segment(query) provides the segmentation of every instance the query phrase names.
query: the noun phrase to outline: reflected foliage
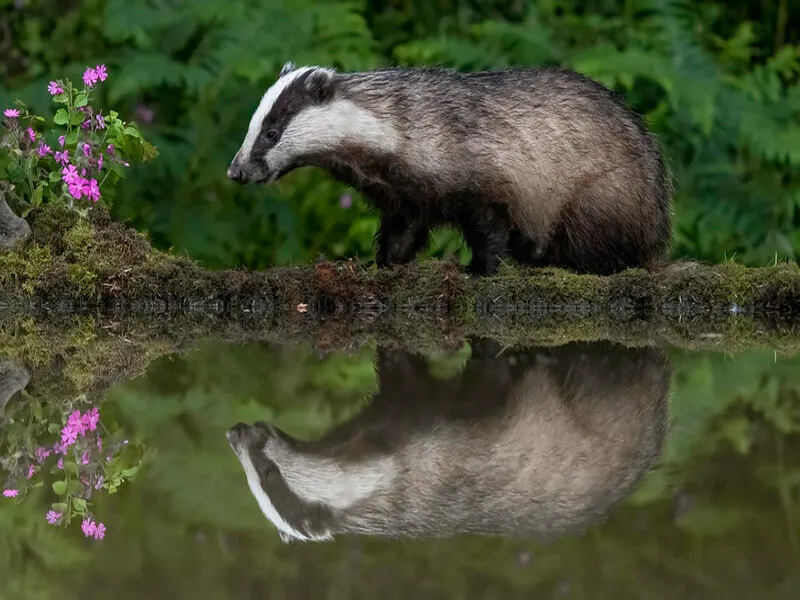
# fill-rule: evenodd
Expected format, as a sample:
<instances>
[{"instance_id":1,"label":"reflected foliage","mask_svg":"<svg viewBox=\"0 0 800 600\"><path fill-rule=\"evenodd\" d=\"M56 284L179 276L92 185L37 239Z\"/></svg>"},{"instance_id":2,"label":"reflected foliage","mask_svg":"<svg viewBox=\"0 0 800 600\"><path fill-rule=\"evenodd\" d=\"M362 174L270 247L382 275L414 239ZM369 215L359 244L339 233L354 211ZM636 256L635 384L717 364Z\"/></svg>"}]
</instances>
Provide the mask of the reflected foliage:
<instances>
[{"instance_id":1,"label":"reflected foliage","mask_svg":"<svg viewBox=\"0 0 800 600\"><path fill-rule=\"evenodd\" d=\"M527 598L533 593L570 597L730 597L794 597L800 588L797 572L800 484L796 465L800 464L800 387L798 357L777 359L770 350L751 350L735 356L671 351L670 433L660 462L631 495L586 534L543 543L464 536L447 540L412 541L401 544L367 538L342 538L326 544L282 544L255 504L223 434L226 428L239 421L270 420L295 437L311 440L361 414L378 385L369 348L353 355L331 354L319 359L302 346L208 345L186 356L162 358L152 364L146 375L109 390L101 414L158 452L119 493L95 499L95 511L104 516L110 533L100 542L86 540L76 528L60 529L47 524L43 515L54 498L44 487L34 491L23 504L4 504L0 513L0 566L5 574L2 597L51 598L121 598L249 598L265 594L279 598L314 596L405 598L410 588L427 598L505 596ZM433 357L427 371L444 381L461 373L470 354L468 347L458 353ZM28 389L37 389L34 369Z\"/></svg>"}]
</instances>

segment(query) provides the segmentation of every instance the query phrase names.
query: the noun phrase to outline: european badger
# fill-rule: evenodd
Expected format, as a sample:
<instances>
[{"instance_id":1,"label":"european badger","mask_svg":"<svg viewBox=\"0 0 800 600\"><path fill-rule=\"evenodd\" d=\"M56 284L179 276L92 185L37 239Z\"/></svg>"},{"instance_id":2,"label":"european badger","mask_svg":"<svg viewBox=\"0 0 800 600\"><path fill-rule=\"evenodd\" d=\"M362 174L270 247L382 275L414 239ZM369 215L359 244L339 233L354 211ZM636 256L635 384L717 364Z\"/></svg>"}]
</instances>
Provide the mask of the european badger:
<instances>
[{"instance_id":1,"label":"european badger","mask_svg":"<svg viewBox=\"0 0 800 600\"><path fill-rule=\"evenodd\" d=\"M430 228L449 224L460 228L473 255L470 270L476 274L492 274L507 254L519 262L535 266L558 266L581 272L608 274L629 267L655 268L665 263L671 240L670 205L673 188L670 174L659 145L641 120L610 90L580 74L559 68L522 69L464 74L437 68L387 68L364 72L344 73L317 66L296 67L287 63L256 109L243 142L228 168L228 178L238 182L273 182L300 166L318 166L361 192L380 210L381 222L377 236L376 262L379 267L408 262L427 244Z\"/></svg>"},{"instance_id":2,"label":"european badger","mask_svg":"<svg viewBox=\"0 0 800 600\"><path fill-rule=\"evenodd\" d=\"M442 537L462 533L497 534L512 537L553 536L579 530L600 519L628 493L659 457L666 429L670 369L664 352L653 348L632 349L609 343L577 343L554 349L532 349L497 358L492 344L482 343L459 376L446 381L431 376L422 358L379 348L377 367L379 389L368 408L316 441L299 441L267 423L237 424L225 433L244 470L249 487L265 516L275 525L282 540L322 541L342 532L390 537Z\"/></svg>"}]
</instances>

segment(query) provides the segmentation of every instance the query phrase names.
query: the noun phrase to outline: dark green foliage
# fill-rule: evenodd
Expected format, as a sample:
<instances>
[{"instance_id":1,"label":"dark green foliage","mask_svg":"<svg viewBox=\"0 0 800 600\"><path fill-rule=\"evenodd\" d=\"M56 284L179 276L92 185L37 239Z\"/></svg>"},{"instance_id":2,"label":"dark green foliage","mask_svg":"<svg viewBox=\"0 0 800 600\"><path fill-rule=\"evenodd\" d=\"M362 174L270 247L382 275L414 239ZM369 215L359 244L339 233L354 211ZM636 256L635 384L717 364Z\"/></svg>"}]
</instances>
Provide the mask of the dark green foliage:
<instances>
[{"instance_id":1,"label":"dark green foliage","mask_svg":"<svg viewBox=\"0 0 800 600\"><path fill-rule=\"evenodd\" d=\"M185 251L212 267L241 266L254 268L310 260L323 253L330 258L371 255L376 219L357 196L351 209L340 208L338 198L349 191L319 171L307 169L291 174L279 187L241 188L226 181L225 171L259 99L285 60L360 70L384 64L444 64L466 71L515 65L566 64L617 89L643 114L664 144L677 181L674 254L720 262L735 255L740 263L759 264L800 254L798 171L800 167L800 97L798 52L800 13L791 1L769 0L757 3L691 2L680 0L434 0L297 0L291 4L274 0L139 0L88 0L66 3L55 12L49 0L1 1L3 26L11 38L0 46L0 101L5 105L18 96L39 111L49 110L40 91L54 75L77 77L86 65L104 61L110 69L106 100L120 106L122 119L137 121L161 154L152 164L138 168L120 189L115 215L150 233L156 245ZM457 235L437 233L429 255L466 254Z\"/></svg>"}]
</instances>

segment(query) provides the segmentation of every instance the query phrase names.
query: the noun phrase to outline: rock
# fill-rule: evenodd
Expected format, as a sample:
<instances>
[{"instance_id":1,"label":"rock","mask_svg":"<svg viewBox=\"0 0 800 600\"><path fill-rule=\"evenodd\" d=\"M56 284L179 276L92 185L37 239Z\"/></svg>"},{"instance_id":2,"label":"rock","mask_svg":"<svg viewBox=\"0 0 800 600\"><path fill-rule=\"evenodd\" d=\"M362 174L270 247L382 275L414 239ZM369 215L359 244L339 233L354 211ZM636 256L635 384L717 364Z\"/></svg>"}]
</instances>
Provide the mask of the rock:
<instances>
[{"instance_id":1,"label":"rock","mask_svg":"<svg viewBox=\"0 0 800 600\"><path fill-rule=\"evenodd\" d=\"M12 396L29 385L30 375L26 369L11 361L4 360L0 362L0 412L4 409L6 404Z\"/></svg>"},{"instance_id":2,"label":"rock","mask_svg":"<svg viewBox=\"0 0 800 600\"><path fill-rule=\"evenodd\" d=\"M30 227L25 219L19 217L11 210L0 191L0 249L9 249L21 242L29 236L31 232Z\"/></svg>"}]
</instances>

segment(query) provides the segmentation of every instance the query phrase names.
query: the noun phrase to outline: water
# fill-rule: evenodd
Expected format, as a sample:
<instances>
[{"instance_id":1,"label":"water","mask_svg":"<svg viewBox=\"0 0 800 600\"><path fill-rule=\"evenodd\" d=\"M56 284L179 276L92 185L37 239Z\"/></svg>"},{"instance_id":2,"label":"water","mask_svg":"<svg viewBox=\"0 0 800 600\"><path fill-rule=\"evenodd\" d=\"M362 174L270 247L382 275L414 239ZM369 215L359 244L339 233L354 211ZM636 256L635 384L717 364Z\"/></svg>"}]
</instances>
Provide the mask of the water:
<instances>
[{"instance_id":1,"label":"water","mask_svg":"<svg viewBox=\"0 0 800 600\"><path fill-rule=\"evenodd\" d=\"M627 349L607 342L550 348L506 349L484 342L448 355L422 356L372 347L320 357L304 346L209 344L183 356L161 356L140 377L116 384L98 397L75 395L77 377L65 365L57 380L34 368L29 381L1 367L0 402L10 394L0 438L5 454L3 472L19 475L5 486L22 490L18 498L0 498L0 564L3 569L2 598L242 598L698 598L796 598L800 589L800 442L800 359L757 348L733 356L653 347ZM45 515L59 499L51 485L66 478L51 454L28 481L28 459L13 450L52 445L72 408L83 411L100 406L97 429L87 428L67 451L77 464L65 470L74 492L93 491L86 508L107 529L102 541L82 535L80 516L68 524L48 525ZM225 431L259 420L277 427L262 474L283 534L261 511ZM326 542L281 541L297 531L320 536L337 527L357 530ZM297 499L303 495L339 504L340 512L311 510ZM240 427L239 440L266 439L264 431ZM115 494L107 486L121 476ZM343 508L361 499L359 510Z\"/></svg>"}]
</instances>

